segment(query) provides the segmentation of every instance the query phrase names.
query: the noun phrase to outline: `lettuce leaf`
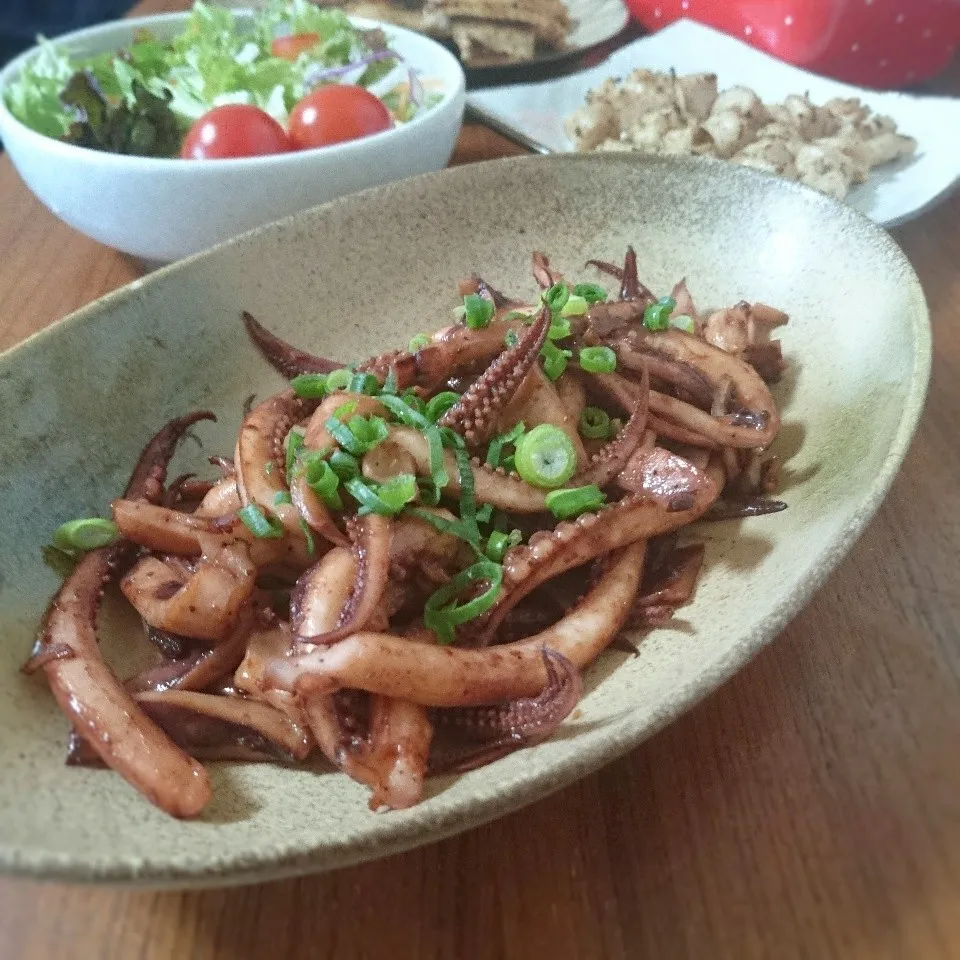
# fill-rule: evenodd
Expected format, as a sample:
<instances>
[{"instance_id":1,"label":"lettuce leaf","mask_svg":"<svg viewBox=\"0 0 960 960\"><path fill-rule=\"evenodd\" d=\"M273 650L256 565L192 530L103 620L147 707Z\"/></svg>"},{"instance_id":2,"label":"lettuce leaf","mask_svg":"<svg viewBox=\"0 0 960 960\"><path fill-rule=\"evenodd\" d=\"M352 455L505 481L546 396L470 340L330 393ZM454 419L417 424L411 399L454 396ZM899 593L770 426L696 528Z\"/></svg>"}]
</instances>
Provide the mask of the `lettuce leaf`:
<instances>
[{"instance_id":1,"label":"lettuce leaf","mask_svg":"<svg viewBox=\"0 0 960 960\"><path fill-rule=\"evenodd\" d=\"M8 109L20 121L37 132L53 137L64 135L70 124L72 118L59 99L59 93L74 74L75 70L68 57L47 39L39 38L39 53L26 64L17 82L9 85L6 96Z\"/></svg>"},{"instance_id":2,"label":"lettuce leaf","mask_svg":"<svg viewBox=\"0 0 960 960\"><path fill-rule=\"evenodd\" d=\"M308 0L270 0L250 19L236 19L231 11L197 0L181 33L165 44L142 30L126 50L73 60L49 41L41 41L39 53L26 64L19 78L7 87L6 102L16 118L38 132L55 137L66 137L76 116L61 100L72 78L84 72L110 108L126 107L116 118L139 116L149 127L159 122L163 129L156 144L149 137L112 135L101 142L121 142L131 149L166 149L171 129L165 115L171 112L182 135L195 120L214 107L226 103L247 103L262 108L283 124L295 103L320 82L353 82L367 87L382 82L398 64L397 59L374 59L387 46L384 36L354 28L342 10L319 7ZM316 33L319 42L292 62L272 55L271 44L275 37L295 33ZM80 138L74 129L74 142L91 138L88 130ZM413 115L406 111L401 122Z\"/></svg>"}]
</instances>

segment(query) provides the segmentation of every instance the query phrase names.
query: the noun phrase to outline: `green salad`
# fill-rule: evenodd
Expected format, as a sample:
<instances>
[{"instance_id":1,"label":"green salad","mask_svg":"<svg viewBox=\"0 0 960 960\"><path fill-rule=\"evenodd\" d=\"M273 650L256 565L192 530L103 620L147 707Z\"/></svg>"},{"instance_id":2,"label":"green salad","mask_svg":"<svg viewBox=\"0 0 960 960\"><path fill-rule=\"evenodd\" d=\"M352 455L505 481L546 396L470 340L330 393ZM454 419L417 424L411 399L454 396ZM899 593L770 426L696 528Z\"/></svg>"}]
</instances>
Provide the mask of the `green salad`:
<instances>
[{"instance_id":1,"label":"green salad","mask_svg":"<svg viewBox=\"0 0 960 960\"><path fill-rule=\"evenodd\" d=\"M162 40L147 31L138 31L130 47L85 58L70 57L54 43L41 38L39 50L5 92L6 105L13 115L36 132L86 147L120 153L162 157L225 158L318 147L363 136L406 122L440 98L427 95L418 77L390 47L382 31L357 29L342 10L318 7L307 0L271 0L251 17L242 18L197 0L182 31L171 40Z\"/></svg>"}]
</instances>

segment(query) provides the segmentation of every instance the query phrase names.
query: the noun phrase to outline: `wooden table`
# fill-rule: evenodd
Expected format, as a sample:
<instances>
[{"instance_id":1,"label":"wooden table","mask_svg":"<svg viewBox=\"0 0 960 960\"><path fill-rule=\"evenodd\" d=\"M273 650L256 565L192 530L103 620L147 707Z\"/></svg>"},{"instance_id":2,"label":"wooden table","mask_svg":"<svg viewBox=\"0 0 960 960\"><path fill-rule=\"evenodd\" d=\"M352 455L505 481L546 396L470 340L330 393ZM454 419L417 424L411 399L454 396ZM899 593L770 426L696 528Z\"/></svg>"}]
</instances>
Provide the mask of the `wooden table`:
<instances>
[{"instance_id":1,"label":"wooden table","mask_svg":"<svg viewBox=\"0 0 960 960\"><path fill-rule=\"evenodd\" d=\"M425 849L329 875L233 890L180 894L44 886L0 879L0 958L383 958L551 958L911 958L960 957L960 436L960 195L894 234L919 272L933 315L935 350L929 402L910 455L878 516L836 575L778 640L707 702L623 759L573 787L504 820ZM31 196L3 157L0 170L0 349L141 274L137 262L86 239L54 219ZM465 127L454 162L470 162L520 151L481 126ZM954 69L938 89L960 93L960 69ZM152 0L149 10L181 6L176 0Z\"/></svg>"}]
</instances>

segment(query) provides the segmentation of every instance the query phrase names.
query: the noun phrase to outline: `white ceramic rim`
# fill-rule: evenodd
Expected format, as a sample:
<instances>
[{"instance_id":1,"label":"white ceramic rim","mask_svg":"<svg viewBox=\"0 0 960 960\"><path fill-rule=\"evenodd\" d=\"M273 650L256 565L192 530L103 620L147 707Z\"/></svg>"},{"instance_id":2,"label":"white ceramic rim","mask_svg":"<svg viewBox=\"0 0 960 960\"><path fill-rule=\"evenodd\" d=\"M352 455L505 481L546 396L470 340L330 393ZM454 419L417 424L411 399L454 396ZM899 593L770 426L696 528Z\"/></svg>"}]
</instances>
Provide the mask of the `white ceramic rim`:
<instances>
[{"instance_id":1,"label":"white ceramic rim","mask_svg":"<svg viewBox=\"0 0 960 960\"><path fill-rule=\"evenodd\" d=\"M341 156L348 159L373 142L379 142L416 128L430 116L447 108L465 93L466 78L459 60L443 46L424 34L377 20L349 16L352 25L364 29L381 29L387 34L405 37L428 45L440 71L454 78L452 85L445 82L441 100L428 110L422 111L407 123L358 139L324 147L251 157L210 159L199 162L175 157L145 157L98 151L64 142L37 132L23 123L9 111L5 101L5 89L19 74L25 64L39 52L39 46L32 47L11 61L0 73L0 131L6 126L16 130L18 136L65 160L72 160L93 155L106 167L137 169L160 164L166 169L189 169L209 171L218 176L226 170L241 170L274 164L281 166L321 154L326 157ZM53 43L70 51L75 45L86 44L96 47L96 40L102 34L119 29L132 32L138 29L149 29L159 24L175 24L185 22L189 15L187 11L109 21L51 38ZM229 11L237 18L253 17L254 12L247 7ZM432 68L417 65L421 73Z\"/></svg>"},{"instance_id":2,"label":"white ceramic rim","mask_svg":"<svg viewBox=\"0 0 960 960\"><path fill-rule=\"evenodd\" d=\"M706 691L699 688L696 677L677 690L674 700L652 723L625 722L619 736L589 741L575 764L543 768L534 777L515 785L508 796L498 795L444 812L425 835L421 826L407 824L368 845L316 846L266 857L244 858L240 851L232 864L187 859L176 868L135 866L122 859L92 869L75 859L46 854L25 856L15 848L0 846L0 872L37 879L161 889L184 889L247 884L317 873L389 856L456 835L514 812L565 787L629 752L718 689L766 646L805 605L845 557L880 506L908 450L924 405L931 368L932 340L929 312L920 282L907 257L887 232L859 212L804 186L777 178L781 189L799 193L834 208L836 215L871 233L884 254L899 262L919 308L910 331L914 362L902 415L881 469L863 492L862 500L814 576L810 576L795 593L782 597L763 624L723 660L716 661L713 675L716 680ZM163 268L148 277L110 293L0 355L8 360L26 343L52 335L61 323L87 322L107 305L115 306L132 297L142 299L155 277L183 269L187 263L310 214L308 209L243 234ZM525 156L488 161L480 166L491 168L535 163L572 164L607 162L604 156L568 154ZM691 167L713 163L730 169L735 177L772 179L765 173L704 158L669 158L670 163ZM424 174L404 182L420 182L425 178L458 177L476 164ZM315 212L374 191L397 189L397 183L355 193L312 208ZM666 162L664 158L637 156L635 163L657 165ZM619 155L610 155L610 163L618 162Z\"/></svg>"}]
</instances>

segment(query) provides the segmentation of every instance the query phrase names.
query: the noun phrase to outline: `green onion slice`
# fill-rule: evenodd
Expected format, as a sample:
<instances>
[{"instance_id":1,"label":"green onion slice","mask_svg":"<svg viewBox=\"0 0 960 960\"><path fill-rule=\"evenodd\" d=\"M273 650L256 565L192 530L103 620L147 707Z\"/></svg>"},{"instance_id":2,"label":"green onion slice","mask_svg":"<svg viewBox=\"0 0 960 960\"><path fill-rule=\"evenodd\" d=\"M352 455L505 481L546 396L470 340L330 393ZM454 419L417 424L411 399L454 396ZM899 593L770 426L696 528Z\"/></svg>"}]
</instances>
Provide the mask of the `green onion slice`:
<instances>
[{"instance_id":1,"label":"green onion slice","mask_svg":"<svg viewBox=\"0 0 960 960\"><path fill-rule=\"evenodd\" d=\"M515 529L509 532L493 531L487 541L485 552L487 558L496 563L501 563L507 551L522 542L522 535L519 530Z\"/></svg>"},{"instance_id":2,"label":"green onion slice","mask_svg":"<svg viewBox=\"0 0 960 960\"><path fill-rule=\"evenodd\" d=\"M390 364L383 385L380 389L380 392L386 394L396 394L398 391L398 385L396 373L394 366Z\"/></svg>"},{"instance_id":3,"label":"green onion slice","mask_svg":"<svg viewBox=\"0 0 960 960\"><path fill-rule=\"evenodd\" d=\"M322 374L301 374L294 378L290 382L292 388L299 397L307 399L323 398L326 394L327 384L327 376Z\"/></svg>"},{"instance_id":4,"label":"green onion slice","mask_svg":"<svg viewBox=\"0 0 960 960\"><path fill-rule=\"evenodd\" d=\"M303 432L296 428L291 430L287 437L286 446L285 469L288 484L289 484L297 459L305 445L304 436Z\"/></svg>"},{"instance_id":5,"label":"green onion slice","mask_svg":"<svg viewBox=\"0 0 960 960\"><path fill-rule=\"evenodd\" d=\"M591 283L579 283L574 286L573 291L574 295L582 298L590 304L605 301L608 297L606 290L597 284Z\"/></svg>"},{"instance_id":6,"label":"green onion slice","mask_svg":"<svg viewBox=\"0 0 960 960\"><path fill-rule=\"evenodd\" d=\"M353 374L351 370L344 368L339 368L326 375L326 390L331 393L344 390L348 387L352 378Z\"/></svg>"},{"instance_id":7,"label":"green onion slice","mask_svg":"<svg viewBox=\"0 0 960 960\"><path fill-rule=\"evenodd\" d=\"M425 415L426 407L425 401L417 394L413 388L408 388L399 396L403 401L416 412Z\"/></svg>"},{"instance_id":8,"label":"green onion slice","mask_svg":"<svg viewBox=\"0 0 960 960\"><path fill-rule=\"evenodd\" d=\"M429 447L431 481L439 491L449 483L449 477L445 468L441 435L436 426L421 413L414 409L400 397L382 396L380 401L403 424L416 428L425 434Z\"/></svg>"},{"instance_id":9,"label":"green onion slice","mask_svg":"<svg viewBox=\"0 0 960 960\"><path fill-rule=\"evenodd\" d=\"M494 437L489 444L485 463L493 468L500 467L504 448L508 445L516 443L525 431L525 424L521 420L509 431Z\"/></svg>"},{"instance_id":10,"label":"green onion slice","mask_svg":"<svg viewBox=\"0 0 960 960\"><path fill-rule=\"evenodd\" d=\"M397 515L406 504L417 496L418 489L415 476L408 474L400 474L375 487L358 478L348 480L345 484L346 489L361 505L358 511L360 515L372 513L388 516Z\"/></svg>"},{"instance_id":11,"label":"green onion slice","mask_svg":"<svg viewBox=\"0 0 960 960\"><path fill-rule=\"evenodd\" d=\"M464 321L470 329L480 329L488 326L494 314L495 307L492 301L477 294L469 294L464 297L463 305L464 309Z\"/></svg>"},{"instance_id":12,"label":"green onion slice","mask_svg":"<svg viewBox=\"0 0 960 960\"><path fill-rule=\"evenodd\" d=\"M332 466L320 455L315 453L306 455L303 459L305 471L305 479L308 486L319 496L326 506L336 509L342 509L343 504L338 491L341 479ZM360 466L351 458L358 474Z\"/></svg>"},{"instance_id":13,"label":"green onion slice","mask_svg":"<svg viewBox=\"0 0 960 960\"><path fill-rule=\"evenodd\" d=\"M547 340L552 341L562 339L571 336L571 327L569 319L561 316L553 321L548 331Z\"/></svg>"},{"instance_id":14,"label":"green onion slice","mask_svg":"<svg viewBox=\"0 0 960 960\"><path fill-rule=\"evenodd\" d=\"M504 343L506 347L511 348L515 346L519 340L519 336L515 330L508 330L504 338Z\"/></svg>"},{"instance_id":15,"label":"green onion slice","mask_svg":"<svg viewBox=\"0 0 960 960\"><path fill-rule=\"evenodd\" d=\"M352 479L360 475L360 465L357 459L348 453L340 450L335 450L329 459L329 465L338 478L342 481Z\"/></svg>"},{"instance_id":16,"label":"green onion slice","mask_svg":"<svg viewBox=\"0 0 960 960\"><path fill-rule=\"evenodd\" d=\"M274 496L273 503L276 506L292 503L292 499L288 491L277 491Z\"/></svg>"},{"instance_id":17,"label":"green onion slice","mask_svg":"<svg viewBox=\"0 0 960 960\"><path fill-rule=\"evenodd\" d=\"M54 532L53 543L56 548L65 552L84 552L104 547L118 540L120 536L118 528L112 521L101 518L79 518L64 523Z\"/></svg>"},{"instance_id":18,"label":"green onion slice","mask_svg":"<svg viewBox=\"0 0 960 960\"><path fill-rule=\"evenodd\" d=\"M670 326L686 333L693 334L696 330L696 325L694 320L691 316L684 314L674 316L670 316Z\"/></svg>"},{"instance_id":19,"label":"green onion slice","mask_svg":"<svg viewBox=\"0 0 960 960\"><path fill-rule=\"evenodd\" d=\"M492 561L484 559L463 570L429 597L424 608L424 621L427 627L435 632L441 643L448 644L454 642L456 627L479 616L490 608L496 600L502 584L503 574L502 567ZM458 602L457 597L474 584L484 581L488 583L487 589L477 597L462 603Z\"/></svg>"},{"instance_id":20,"label":"green onion slice","mask_svg":"<svg viewBox=\"0 0 960 960\"><path fill-rule=\"evenodd\" d=\"M427 346L430 342L430 337L424 333L420 333L411 338L408 344L408 348L410 352L417 352Z\"/></svg>"},{"instance_id":21,"label":"green onion slice","mask_svg":"<svg viewBox=\"0 0 960 960\"><path fill-rule=\"evenodd\" d=\"M615 352L607 346L584 347L579 351L578 362L583 370L593 373L609 373L615 371L617 364L617 358Z\"/></svg>"},{"instance_id":22,"label":"green onion slice","mask_svg":"<svg viewBox=\"0 0 960 960\"><path fill-rule=\"evenodd\" d=\"M561 317L566 318L574 316L580 316L587 313L590 305L588 301L581 295L573 294L569 298L560 313Z\"/></svg>"},{"instance_id":23,"label":"green onion slice","mask_svg":"<svg viewBox=\"0 0 960 960\"><path fill-rule=\"evenodd\" d=\"M313 556L315 552L315 542L312 530L303 518L300 518L299 523L301 529L305 537L307 553L309 556Z\"/></svg>"},{"instance_id":24,"label":"green onion slice","mask_svg":"<svg viewBox=\"0 0 960 960\"><path fill-rule=\"evenodd\" d=\"M556 314L560 312L566 304L570 296L570 292L567 286L562 283L557 283L541 294L541 300L548 305L552 313Z\"/></svg>"},{"instance_id":25,"label":"green onion slice","mask_svg":"<svg viewBox=\"0 0 960 960\"><path fill-rule=\"evenodd\" d=\"M489 503L479 506L476 512L476 519L478 524L482 523L485 524L491 522L493 511L493 505Z\"/></svg>"},{"instance_id":26,"label":"green onion slice","mask_svg":"<svg viewBox=\"0 0 960 960\"><path fill-rule=\"evenodd\" d=\"M389 429L384 419L377 416L364 417L352 416L346 425L333 416L326 421L326 428L342 448L354 456L361 456L373 449L385 440L389 434Z\"/></svg>"},{"instance_id":27,"label":"green onion slice","mask_svg":"<svg viewBox=\"0 0 960 960\"><path fill-rule=\"evenodd\" d=\"M427 479L418 479L419 495L420 502L427 506L437 506L441 498L440 490L436 486L428 477Z\"/></svg>"},{"instance_id":28,"label":"green onion slice","mask_svg":"<svg viewBox=\"0 0 960 960\"><path fill-rule=\"evenodd\" d=\"M541 424L522 437L517 445L515 457L517 471L523 480L536 487L550 489L562 486L576 471L576 453L572 442L565 432L550 424Z\"/></svg>"},{"instance_id":29,"label":"green onion slice","mask_svg":"<svg viewBox=\"0 0 960 960\"><path fill-rule=\"evenodd\" d=\"M582 487L553 490L546 495L546 504L555 517L561 520L574 518L586 512L598 510L605 502L606 498L602 491L595 485L588 485Z\"/></svg>"},{"instance_id":30,"label":"green onion slice","mask_svg":"<svg viewBox=\"0 0 960 960\"><path fill-rule=\"evenodd\" d=\"M267 516L257 504L251 503L237 511L237 515L254 536L261 539L280 538L284 536L285 531L283 526L277 518L271 516Z\"/></svg>"},{"instance_id":31,"label":"green onion slice","mask_svg":"<svg viewBox=\"0 0 960 960\"><path fill-rule=\"evenodd\" d=\"M581 435L589 439L605 439L611 436L611 419L605 411L597 407L589 406L582 410L579 421L579 431Z\"/></svg>"},{"instance_id":32,"label":"green onion slice","mask_svg":"<svg viewBox=\"0 0 960 960\"><path fill-rule=\"evenodd\" d=\"M676 300L671 297L663 297L655 303L648 305L645 309L643 317L643 323L646 328L652 331L660 331L670 328L670 314L676 306Z\"/></svg>"},{"instance_id":33,"label":"green onion slice","mask_svg":"<svg viewBox=\"0 0 960 960\"><path fill-rule=\"evenodd\" d=\"M379 380L373 373L357 373L352 376L347 387L347 391L373 396L379 392L380 386Z\"/></svg>"},{"instance_id":34,"label":"green onion slice","mask_svg":"<svg viewBox=\"0 0 960 960\"><path fill-rule=\"evenodd\" d=\"M572 355L572 351L559 349L549 340L541 348L540 355L543 359L543 367L545 375L552 381L556 381L564 372Z\"/></svg>"},{"instance_id":35,"label":"green onion slice","mask_svg":"<svg viewBox=\"0 0 960 960\"><path fill-rule=\"evenodd\" d=\"M444 391L437 394L426 403L425 414L427 418L435 423L440 420L445 413L459 402L461 395L452 391Z\"/></svg>"}]
</instances>

